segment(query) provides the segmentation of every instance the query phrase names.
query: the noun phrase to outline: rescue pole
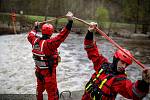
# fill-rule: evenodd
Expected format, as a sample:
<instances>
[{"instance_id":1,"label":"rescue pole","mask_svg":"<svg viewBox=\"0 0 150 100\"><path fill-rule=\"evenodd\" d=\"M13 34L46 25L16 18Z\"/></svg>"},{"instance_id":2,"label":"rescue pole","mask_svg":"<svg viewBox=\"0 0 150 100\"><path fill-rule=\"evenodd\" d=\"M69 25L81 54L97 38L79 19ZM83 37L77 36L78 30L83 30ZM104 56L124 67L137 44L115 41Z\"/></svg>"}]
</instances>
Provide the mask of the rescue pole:
<instances>
[{"instance_id":1,"label":"rescue pole","mask_svg":"<svg viewBox=\"0 0 150 100\"><path fill-rule=\"evenodd\" d=\"M143 64L132 56L128 55L123 49L121 46L120 46L114 41L109 37L106 35L107 34L102 31L97 27L95 27L96 31L103 36L110 42L124 53L133 60L143 69L145 69L146 68L144 64ZM76 17L73 17L74 19L79 21L89 26L90 26L90 23L87 22L83 20Z\"/></svg>"},{"instance_id":2,"label":"rescue pole","mask_svg":"<svg viewBox=\"0 0 150 100\"><path fill-rule=\"evenodd\" d=\"M52 19L41 22L38 22L39 25L42 24L49 22L50 22L63 18L67 17L65 16L61 16L53 18ZM32 29L34 28L33 26Z\"/></svg>"},{"instance_id":3,"label":"rescue pole","mask_svg":"<svg viewBox=\"0 0 150 100\"><path fill-rule=\"evenodd\" d=\"M54 21L61 18L65 18L67 16L58 16L60 17L56 17L52 19L41 22L38 23L41 24Z\"/></svg>"},{"instance_id":4,"label":"rescue pole","mask_svg":"<svg viewBox=\"0 0 150 100\"><path fill-rule=\"evenodd\" d=\"M49 22L50 22L63 18L67 17L65 16L61 16L53 18L52 19L41 22L38 22L39 25L42 24Z\"/></svg>"}]
</instances>

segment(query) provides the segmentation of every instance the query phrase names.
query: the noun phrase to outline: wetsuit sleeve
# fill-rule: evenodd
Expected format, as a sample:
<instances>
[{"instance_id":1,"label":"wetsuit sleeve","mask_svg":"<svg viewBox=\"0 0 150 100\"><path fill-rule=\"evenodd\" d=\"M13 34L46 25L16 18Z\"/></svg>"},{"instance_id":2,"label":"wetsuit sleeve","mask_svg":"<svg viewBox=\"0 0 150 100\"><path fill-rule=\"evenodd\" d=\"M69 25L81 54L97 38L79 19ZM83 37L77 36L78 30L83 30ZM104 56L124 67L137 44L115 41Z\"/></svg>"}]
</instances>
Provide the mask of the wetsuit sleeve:
<instances>
[{"instance_id":1,"label":"wetsuit sleeve","mask_svg":"<svg viewBox=\"0 0 150 100\"><path fill-rule=\"evenodd\" d=\"M112 85L112 90L115 90L112 92L117 93L119 93L120 94L126 98L136 100L140 100L144 97L145 97L149 90L149 84L148 84L141 80L138 80L134 83L133 84L130 80L126 79L124 80L119 80L115 82L116 83Z\"/></svg>"},{"instance_id":2,"label":"wetsuit sleeve","mask_svg":"<svg viewBox=\"0 0 150 100\"><path fill-rule=\"evenodd\" d=\"M67 23L66 27L64 27L61 31L56 37L52 38L47 41L48 43L49 48L53 49L57 49L60 45L63 41L64 43L64 41L70 32L70 29L71 31L73 21L71 20Z\"/></svg>"},{"instance_id":3,"label":"wetsuit sleeve","mask_svg":"<svg viewBox=\"0 0 150 100\"><path fill-rule=\"evenodd\" d=\"M36 34L36 30L33 30L29 32L27 38L29 42L33 45L33 44L37 37Z\"/></svg>"},{"instance_id":4,"label":"wetsuit sleeve","mask_svg":"<svg viewBox=\"0 0 150 100\"><path fill-rule=\"evenodd\" d=\"M108 61L104 56L103 58L102 54L100 54L97 47L96 42L93 41L93 32L88 31L85 37L84 44L84 48L86 51L89 59L93 62L94 66L94 69L97 70L98 70L101 64L105 62L109 62Z\"/></svg>"}]
</instances>

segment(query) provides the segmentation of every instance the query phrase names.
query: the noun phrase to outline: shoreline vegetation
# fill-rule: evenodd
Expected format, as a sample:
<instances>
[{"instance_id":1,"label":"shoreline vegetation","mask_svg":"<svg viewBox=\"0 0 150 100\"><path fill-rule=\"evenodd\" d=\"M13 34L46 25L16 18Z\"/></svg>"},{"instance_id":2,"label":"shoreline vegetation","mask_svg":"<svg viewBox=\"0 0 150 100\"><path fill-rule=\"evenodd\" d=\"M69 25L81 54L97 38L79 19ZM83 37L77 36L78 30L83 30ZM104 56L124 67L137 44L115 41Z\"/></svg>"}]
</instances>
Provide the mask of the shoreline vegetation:
<instances>
[{"instance_id":1,"label":"shoreline vegetation","mask_svg":"<svg viewBox=\"0 0 150 100\"><path fill-rule=\"evenodd\" d=\"M30 31L33 27L35 21L39 21L40 22L45 21L45 16L41 16L27 15L16 14L16 21L14 23L15 23L14 25L11 16L11 13L0 13L0 35L13 34L18 34ZM146 34L141 34L140 29L138 31L135 35L134 30L134 24L123 23L115 22L101 22L99 26L99 28L105 32L108 36L117 36L127 38L140 38L149 39L150 37L150 33ZM87 29L87 27L86 25L75 20L74 21L74 26L73 24L72 32L79 34L85 33ZM55 29L55 32L59 32L64 25L65 25L67 21L66 18L62 18L55 21L52 21L51 24L54 25ZM55 18L56 17L46 17L47 21L48 20ZM88 22L93 22L91 21L98 22L95 20L85 20ZM16 30L16 33L14 32L14 26ZM137 26L141 27L141 25L139 25Z\"/></svg>"}]
</instances>

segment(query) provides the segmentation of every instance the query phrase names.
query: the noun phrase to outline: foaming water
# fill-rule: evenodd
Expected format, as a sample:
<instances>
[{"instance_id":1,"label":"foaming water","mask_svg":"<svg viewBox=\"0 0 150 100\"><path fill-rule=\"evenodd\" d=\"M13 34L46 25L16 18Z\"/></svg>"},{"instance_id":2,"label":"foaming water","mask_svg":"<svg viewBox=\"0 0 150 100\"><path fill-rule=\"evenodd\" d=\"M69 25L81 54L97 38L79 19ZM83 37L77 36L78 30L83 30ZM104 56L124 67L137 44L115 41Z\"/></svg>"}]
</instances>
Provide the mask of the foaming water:
<instances>
[{"instance_id":1,"label":"foaming water","mask_svg":"<svg viewBox=\"0 0 150 100\"><path fill-rule=\"evenodd\" d=\"M0 57L0 94L35 94L36 90L36 79L34 73L34 63L32 57L31 49L31 45L29 43L26 38L27 35L24 33L25 34L0 36L0 48L1 52ZM63 91L68 90L72 91L83 90L85 85L90 78L93 72L94 72L91 61L87 58L87 55L84 49L84 47L83 43L85 34L80 35L78 34L69 34L69 35L66 40L62 43L58 50L59 50L61 58L61 62L59 64L57 68L57 77L58 87L60 92ZM110 62L112 61L113 53L115 52L116 48L110 43L104 39L103 39L99 37L95 39L97 39L97 44L99 48L99 49L105 57L107 57ZM129 77L133 82L137 80L137 79L141 79L141 72L137 64L133 64L127 69L127 73ZM123 98L119 96L116 98L119 100L123 100L125 99L120 99L118 98ZM128 46L129 50L133 50L131 46ZM140 52L136 51L139 55L140 57ZM125 47L128 45L124 45ZM149 66L149 64L146 65Z\"/></svg>"}]
</instances>

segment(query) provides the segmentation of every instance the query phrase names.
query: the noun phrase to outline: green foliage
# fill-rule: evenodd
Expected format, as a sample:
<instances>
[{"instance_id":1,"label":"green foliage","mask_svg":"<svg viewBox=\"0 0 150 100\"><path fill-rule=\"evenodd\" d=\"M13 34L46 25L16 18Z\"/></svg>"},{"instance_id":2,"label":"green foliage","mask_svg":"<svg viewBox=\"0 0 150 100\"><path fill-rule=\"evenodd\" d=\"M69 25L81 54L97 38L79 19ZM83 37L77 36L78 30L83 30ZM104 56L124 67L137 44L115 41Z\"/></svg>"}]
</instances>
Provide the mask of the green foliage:
<instances>
[{"instance_id":1,"label":"green foliage","mask_svg":"<svg viewBox=\"0 0 150 100\"><path fill-rule=\"evenodd\" d=\"M103 21L103 22L108 21L109 21L109 12L106 8L101 7L97 8L96 13L96 15L97 19Z\"/></svg>"},{"instance_id":2,"label":"green foliage","mask_svg":"<svg viewBox=\"0 0 150 100\"><path fill-rule=\"evenodd\" d=\"M133 20L137 20L137 15L139 19L142 20L143 20L145 16L145 12L147 15L148 11L147 13L146 9L149 9L150 1L146 0L145 2L141 0L142 1L138 0L124 0L123 3L123 8L122 6L123 10L123 15L125 19L131 20L135 21Z\"/></svg>"},{"instance_id":3,"label":"green foliage","mask_svg":"<svg viewBox=\"0 0 150 100\"><path fill-rule=\"evenodd\" d=\"M11 15L7 13L3 14L5 13L0 13L0 20L3 22L10 22L11 20Z\"/></svg>"},{"instance_id":4,"label":"green foliage","mask_svg":"<svg viewBox=\"0 0 150 100\"><path fill-rule=\"evenodd\" d=\"M108 9L107 9L103 7L100 7L96 9L96 18L99 25L101 25L101 27L105 27L106 26L104 22L108 22L109 20L109 13Z\"/></svg>"},{"instance_id":5,"label":"green foliage","mask_svg":"<svg viewBox=\"0 0 150 100\"><path fill-rule=\"evenodd\" d=\"M21 22L21 23L25 22L26 24L24 25L28 24L32 24L36 21L38 20L40 22L44 21L45 17L46 16L41 16L25 15L21 15L17 14L16 17L17 21ZM133 27L134 29L134 25L133 24L121 23L113 22L113 24L112 29L125 28L129 28ZM12 22L11 18L10 13L0 13L0 20L5 23L12 23ZM84 24L76 20L74 20L74 22L73 27L82 28L87 28L87 25ZM108 29L111 22L107 21L102 22L101 20L99 25L100 27ZM63 19L59 19L58 22L58 27L62 27L62 26L66 25L67 19L65 18L61 18ZM85 20L88 22L93 22L91 21L97 22L94 20ZM49 20L55 17L48 17L47 20ZM53 24L54 26L55 22L56 21L51 22L51 24ZM104 26L101 26L102 25Z\"/></svg>"}]
</instances>

